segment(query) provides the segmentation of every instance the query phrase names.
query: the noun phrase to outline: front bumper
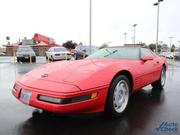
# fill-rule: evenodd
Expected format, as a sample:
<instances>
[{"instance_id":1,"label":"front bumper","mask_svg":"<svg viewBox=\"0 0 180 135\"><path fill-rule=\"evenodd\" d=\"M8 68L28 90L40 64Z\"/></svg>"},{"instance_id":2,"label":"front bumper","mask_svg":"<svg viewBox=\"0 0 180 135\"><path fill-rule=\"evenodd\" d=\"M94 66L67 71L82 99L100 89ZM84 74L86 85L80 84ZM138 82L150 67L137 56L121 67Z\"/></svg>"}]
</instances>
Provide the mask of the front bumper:
<instances>
[{"instance_id":1,"label":"front bumper","mask_svg":"<svg viewBox=\"0 0 180 135\"><path fill-rule=\"evenodd\" d=\"M13 89L12 92L12 94L20 101L25 104L31 106L48 111L52 112L61 113L85 113L96 112L100 112L104 111L104 108L106 100L106 96L108 91L108 86L105 86L90 90L82 91L78 92L66 93L58 93L48 92L41 90L36 89L24 86L25 85L17 84L16 89L17 90ZM94 98L86 100L75 102L63 104L56 104L43 101L39 100L39 96L41 95L51 97L63 99L70 98L78 97L89 94L93 94L91 93L97 93L97 96ZM20 98L21 96L22 89L26 90L31 93L31 96L29 102L25 102Z\"/></svg>"},{"instance_id":2,"label":"front bumper","mask_svg":"<svg viewBox=\"0 0 180 135\"><path fill-rule=\"evenodd\" d=\"M29 55L27 56L17 56L17 59L21 61L30 61L30 56ZM32 61L34 61L36 58L36 56L31 56Z\"/></svg>"}]
</instances>

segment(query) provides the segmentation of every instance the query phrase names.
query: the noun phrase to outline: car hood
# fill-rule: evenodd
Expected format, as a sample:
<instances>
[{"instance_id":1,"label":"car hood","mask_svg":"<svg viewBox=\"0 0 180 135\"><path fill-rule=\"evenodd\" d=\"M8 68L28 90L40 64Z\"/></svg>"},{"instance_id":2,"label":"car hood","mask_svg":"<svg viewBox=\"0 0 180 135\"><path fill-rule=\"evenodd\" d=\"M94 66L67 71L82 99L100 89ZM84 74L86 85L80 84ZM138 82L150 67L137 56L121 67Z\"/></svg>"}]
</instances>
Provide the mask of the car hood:
<instances>
[{"instance_id":1,"label":"car hood","mask_svg":"<svg viewBox=\"0 0 180 135\"><path fill-rule=\"evenodd\" d=\"M91 87L97 87L108 84L106 77L111 73L108 72L110 67L111 68L116 64L121 63L126 63L127 61L128 60L124 60L104 59L84 59L86 60L68 61L55 62L43 65L33 70L26 74L22 77L20 78L26 77L26 79L32 80L39 80L48 82L61 83L67 84L69 85L73 85L81 89L81 90L93 88ZM18 80L21 81L21 80L22 79Z\"/></svg>"}]
</instances>

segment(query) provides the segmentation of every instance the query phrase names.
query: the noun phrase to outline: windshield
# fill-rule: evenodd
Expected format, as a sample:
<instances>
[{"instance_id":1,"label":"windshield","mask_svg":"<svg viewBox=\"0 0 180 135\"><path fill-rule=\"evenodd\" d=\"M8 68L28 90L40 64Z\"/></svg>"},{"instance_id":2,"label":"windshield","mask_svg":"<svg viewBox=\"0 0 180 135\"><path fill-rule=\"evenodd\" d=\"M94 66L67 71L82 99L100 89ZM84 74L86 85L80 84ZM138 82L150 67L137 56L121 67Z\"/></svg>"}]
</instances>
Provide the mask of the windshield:
<instances>
[{"instance_id":1,"label":"windshield","mask_svg":"<svg viewBox=\"0 0 180 135\"><path fill-rule=\"evenodd\" d=\"M63 47L58 47L60 48L54 48L54 52L63 52L67 51L67 49Z\"/></svg>"},{"instance_id":2,"label":"windshield","mask_svg":"<svg viewBox=\"0 0 180 135\"><path fill-rule=\"evenodd\" d=\"M139 59L140 57L140 53L138 52L140 52L139 48L135 48L121 47L114 47L112 48L105 48L98 51L86 58L89 58L87 59L92 58L106 58L121 59Z\"/></svg>"},{"instance_id":3,"label":"windshield","mask_svg":"<svg viewBox=\"0 0 180 135\"><path fill-rule=\"evenodd\" d=\"M32 48L30 47L20 47L16 50L19 52L28 52L32 51Z\"/></svg>"}]
</instances>

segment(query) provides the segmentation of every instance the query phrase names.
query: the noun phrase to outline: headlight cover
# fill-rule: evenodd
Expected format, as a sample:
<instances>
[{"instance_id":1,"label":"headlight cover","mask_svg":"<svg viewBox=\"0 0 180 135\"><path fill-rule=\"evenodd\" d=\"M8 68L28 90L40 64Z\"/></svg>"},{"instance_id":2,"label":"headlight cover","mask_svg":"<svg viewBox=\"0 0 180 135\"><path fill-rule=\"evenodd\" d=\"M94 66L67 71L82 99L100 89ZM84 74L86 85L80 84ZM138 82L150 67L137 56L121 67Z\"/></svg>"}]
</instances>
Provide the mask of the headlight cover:
<instances>
[{"instance_id":1,"label":"headlight cover","mask_svg":"<svg viewBox=\"0 0 180 135\"><path fill-rule=\"evenodd\" d=\"M87 100L96 98L98 95L98 93L96 92L94 93L88 94L76 97L70 98L65 98L61 99L63 98L58 98L46 96L40 95L38 96L38 100L45 102L56 104L65 104L74 103Z\"/></svg>"}]
</instances>

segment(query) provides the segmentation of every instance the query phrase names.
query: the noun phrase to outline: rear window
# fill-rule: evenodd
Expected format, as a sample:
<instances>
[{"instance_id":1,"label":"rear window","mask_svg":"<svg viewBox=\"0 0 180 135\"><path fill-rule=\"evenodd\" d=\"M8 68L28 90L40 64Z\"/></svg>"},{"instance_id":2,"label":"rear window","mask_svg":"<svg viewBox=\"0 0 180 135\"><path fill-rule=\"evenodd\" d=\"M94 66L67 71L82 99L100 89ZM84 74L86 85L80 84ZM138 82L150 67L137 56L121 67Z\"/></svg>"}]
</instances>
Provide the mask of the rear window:
<instances>
[{"instance_id":1,"label":"rear window","mask_svg":"<svg viewBox=\"0 0 180 135\"><path fill-rule=\"evenodd\" d=\"M54 48L54 52L63 52L67 51L67 49L63 47L59 47L61 48Z\"/></svg>"},{"instance_id":2,"label":"rear window","mask_svg":"<svg viewBox=\"0 0 180 135\"><path fill-rule=\"evenodd\" d=\"M32 51L32 48L30 47L20 47L16 50L19 52L25 52Z\"/></svg>"}]
</instances>

